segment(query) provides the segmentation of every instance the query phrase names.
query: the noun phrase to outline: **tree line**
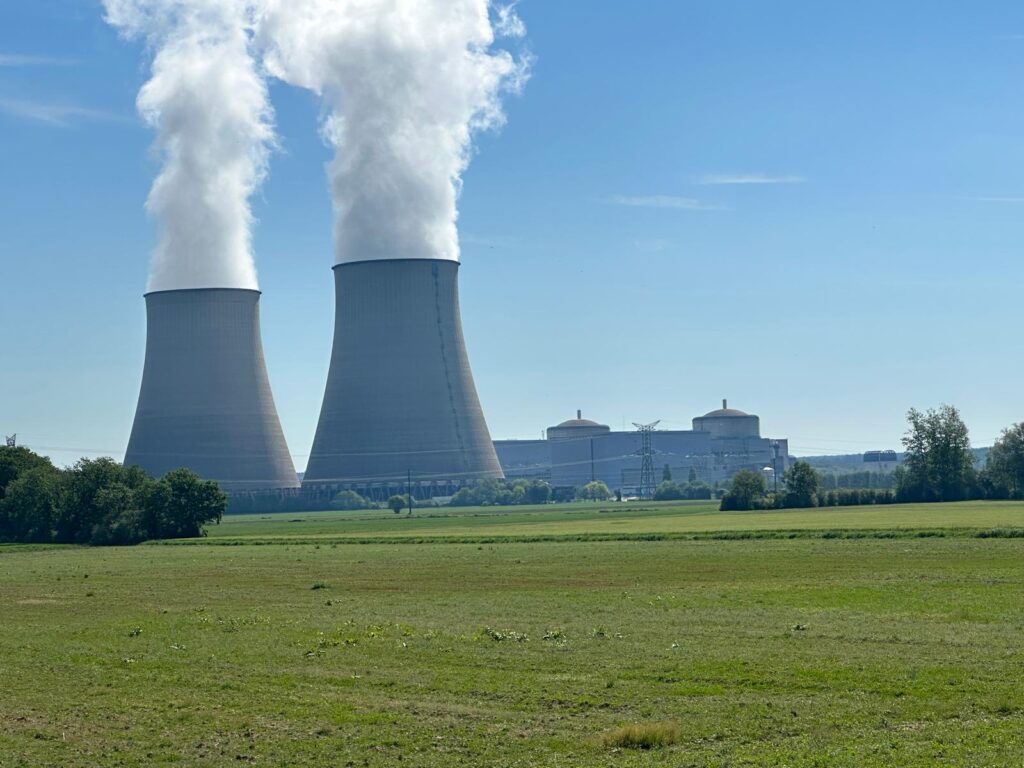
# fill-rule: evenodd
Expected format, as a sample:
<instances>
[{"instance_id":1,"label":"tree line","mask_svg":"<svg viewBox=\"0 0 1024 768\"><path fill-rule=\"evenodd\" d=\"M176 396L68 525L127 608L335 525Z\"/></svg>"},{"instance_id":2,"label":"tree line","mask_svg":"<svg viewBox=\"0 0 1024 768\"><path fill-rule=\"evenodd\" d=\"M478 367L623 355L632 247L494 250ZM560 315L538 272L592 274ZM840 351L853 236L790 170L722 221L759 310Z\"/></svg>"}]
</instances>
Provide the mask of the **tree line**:
<instances>
[{"instance_id":1,"label":"tree line","mask_svg":"<svg viewBox=\"0 0 1024 768\"><path fill-rule=\"evenodd\" d=\"M0 542L29 543L58 543L100 545L125 545L156 539L199 537L204 534L204 525L220 521L228 503L226 497L216 483L202 480L189 469L177 469L158 479L153 478L137 467L126 467L109 458L83 459L69 469L57 469L50 460L23 447L1 446L0 451Z\"/></svg>"},{"instance_id":2,"label":"tree line","mask_svg":"<svg viewBox=\"0 0 1024 768\"><path fill-rule=\"evenodd\" d=\"M541 480L514 479L508 480L489 478L459 489L448 501L447 505L452 507L537 505L552 502L570 502L576 500L605 501L616 496L603 481L594 481L579 487L552 487L548 482ZM392 496L382 504L375 503L353 490L344 490L335 495L330 506L338 510L353 510L387 508L397 513L410 507L409 495L401 494ZM416 504L434 506L432 502L413 502L412 507Z\"/></svg>"},{"instance_id":3,"label":"tree line","mask_svg":"<svg viewBox=\"0 0 1024 768\"><path fill-rule=\"evenodd\" d=\"M957 409L949 404L922 412L913 408L907 414L908 428L901 441L905 451L903 462L892 474L891 489L827 489L820 474L807 463L798 461L785 474L783 491L769 494L763 476L757 472L743 471L734 476L728 491L723 497L721 509L730 510L922 502L943 502L985 499L1024 499L1024 423L1015 424L1004 430L988 453L985 466L978 468L975 452L971 448L968 429Z\"/></svg>"}]
</instances>

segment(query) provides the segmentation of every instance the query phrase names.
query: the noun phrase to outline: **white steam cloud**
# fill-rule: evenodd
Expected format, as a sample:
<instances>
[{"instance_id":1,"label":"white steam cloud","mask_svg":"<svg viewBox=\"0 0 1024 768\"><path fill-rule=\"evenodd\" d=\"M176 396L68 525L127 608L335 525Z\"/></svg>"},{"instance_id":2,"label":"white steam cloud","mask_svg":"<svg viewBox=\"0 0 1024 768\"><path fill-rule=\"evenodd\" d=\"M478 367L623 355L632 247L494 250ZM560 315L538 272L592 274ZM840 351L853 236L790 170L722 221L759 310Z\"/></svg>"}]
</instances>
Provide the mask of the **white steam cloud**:
<instances>
[{"instance_id":1,"label":"white steam cloud","mask_svg":"<svg viewBox=\"0 0 1024 768\"><path fill-rule=\"evenodd\" d=\"M510 5L496 7L488 0L259 0L258 36L269 72L283 81L312 90L322 96L327 110L322 135L337 151L328 169L336 214L335 234L338 262L385 259L418 258L458 260L457 200L476 132L501 125L505 121L499 97L503 91L520 89L528 76L529 60L494 47L496 34L519 37L526 31Z\"/></svg>"},{"instance_id":2,"label":"white steam cloud","mask_svg":"<svg viewBox=\"0 0 1024 768\"><path fill-rule=\"evenodd\" d=\"M252 215L248 200L264 178L269 150L275 137L265 81L260 74L250 46L253 7L247 0L104 0L107 21L131 38L144 39L154 53L152 76L139 93L138 110L157 133L156 146L164 163L148 197L147 208L158 222L159 234L148 287L149 291L216 287L256 289L257 281L251 246Z\"/></svg>"}]
</instances>

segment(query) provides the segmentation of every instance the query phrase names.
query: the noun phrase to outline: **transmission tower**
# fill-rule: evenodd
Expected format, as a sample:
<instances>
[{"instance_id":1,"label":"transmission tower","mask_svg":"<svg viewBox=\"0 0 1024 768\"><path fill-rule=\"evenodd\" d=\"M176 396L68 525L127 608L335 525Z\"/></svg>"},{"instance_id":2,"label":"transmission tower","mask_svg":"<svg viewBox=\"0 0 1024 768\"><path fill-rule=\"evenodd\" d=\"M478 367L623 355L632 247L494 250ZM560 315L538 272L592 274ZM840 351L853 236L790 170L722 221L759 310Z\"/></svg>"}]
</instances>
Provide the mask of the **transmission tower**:
<instances>
[{"instance_id":1,"label":"transmission tower","mask_svg":"<svg viewBox=\"0 0 1024 768\"><path fill-rule=\"evenodd\" d=\"M642 459L639 488L638 492L639 498L646 500L654 497L655 481L652 442L652 433L661 420L648 424L633 423L641 437L641 448L637 453Z\"/></svg>"},{"instance_id":2,"label":"transmission tower","mask_svg":"<svg viewBox=\"0 0 1024 768\"><path fill-rule=\"evenodd\" d=\"M16 442L17 434L6 437L6 447L16 447Z\"/></svg>"}]
</instances>

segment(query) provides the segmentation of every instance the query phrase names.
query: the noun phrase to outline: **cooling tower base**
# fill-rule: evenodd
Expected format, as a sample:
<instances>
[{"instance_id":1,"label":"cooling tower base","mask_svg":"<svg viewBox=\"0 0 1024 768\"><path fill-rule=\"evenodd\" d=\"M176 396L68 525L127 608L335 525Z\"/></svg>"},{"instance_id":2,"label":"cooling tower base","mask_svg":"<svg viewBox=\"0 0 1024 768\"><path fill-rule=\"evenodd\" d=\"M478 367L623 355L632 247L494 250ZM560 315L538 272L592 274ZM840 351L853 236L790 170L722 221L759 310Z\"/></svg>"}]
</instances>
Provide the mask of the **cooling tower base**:
<instances>
[{"instance_id":1,"label":"cooling tower base","mask_svg":"<svg viewBox=\"0 0 1024 768\"><path fill-rule=\"evenodd\" d=\"M375 497L413 485L418 495L447 495L462 486L482 479L503 477L473 382L461 326L457 280L459 264L455 261L410 259L346 263L335 267L336 315L334 346L321 415L303 484L303 488L354 489Z\"/></svg>"},{"instance_id":2,"label":"cooling tower base","mask_svg":"<svg viewBox=\"0 0 1024 768\"><path fill-rule=\"evenodd\" d=\"M143 380L134 424L124 464L139 466L155 477L182 466L191 469L205 479L216 480L226 492L298 487L298 480L283 436L267 376L260 335L258 291L237 289L194 289L147 293L147 344Z\"/></svg>"}]
</instances>

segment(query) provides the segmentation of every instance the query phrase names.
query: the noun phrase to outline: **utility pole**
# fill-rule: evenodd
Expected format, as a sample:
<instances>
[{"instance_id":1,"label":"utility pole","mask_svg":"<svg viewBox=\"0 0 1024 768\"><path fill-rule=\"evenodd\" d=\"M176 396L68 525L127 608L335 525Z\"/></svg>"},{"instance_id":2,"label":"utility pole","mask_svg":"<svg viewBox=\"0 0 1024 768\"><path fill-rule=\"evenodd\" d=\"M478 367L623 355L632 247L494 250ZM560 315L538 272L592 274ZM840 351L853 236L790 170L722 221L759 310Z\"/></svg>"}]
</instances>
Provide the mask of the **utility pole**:
<instances>
[{"instance_id":1,"label":"utility pole","mask_svg":"<svg viewBox=\"0 0 1024 768\"><path fill-rule=\"evenodd\" d=\"M6 436L6 446L11 448L16 447L16 442L17 434L15 434L10 436Z\"/></svg>"},{"instance_id":2,"label":"utility pole","mask_svg":"<svg viewBox=\"0 0 1024 768\"><path fill-rule=\"evenodd\" d=\"M633 423L641 437L641 449L637 452L642 459L639 488L639 495L641 499L647 500L653 498L655 487L652 440L652 433L661 420L648 424Z\"/></svg>"},{"instance_id":3,"label":"utility pole","mask_svg":"<svg viewBox=\"0 0 1024 768\"><path fill-rule=\"evenodd\" d=\"M774 488L773 489L773 493L777 493L778 489L778 477L779 473L778 468L778 457L779 441L772 441L770 445L772 449L772 459L773 481Z\"/></svg>"},{"instance_id":4,"label":"utility pole","mask_svg":"<svg viewBox=\"0 0 1024 768\"><path fill-rule=\"evenodd\" d=\"M408 513L410 517L413 513L413 501L411 485L411 469L407 469L407 484L406 489L408 505L409 512Z\"/></svg>"}]
</instances>

